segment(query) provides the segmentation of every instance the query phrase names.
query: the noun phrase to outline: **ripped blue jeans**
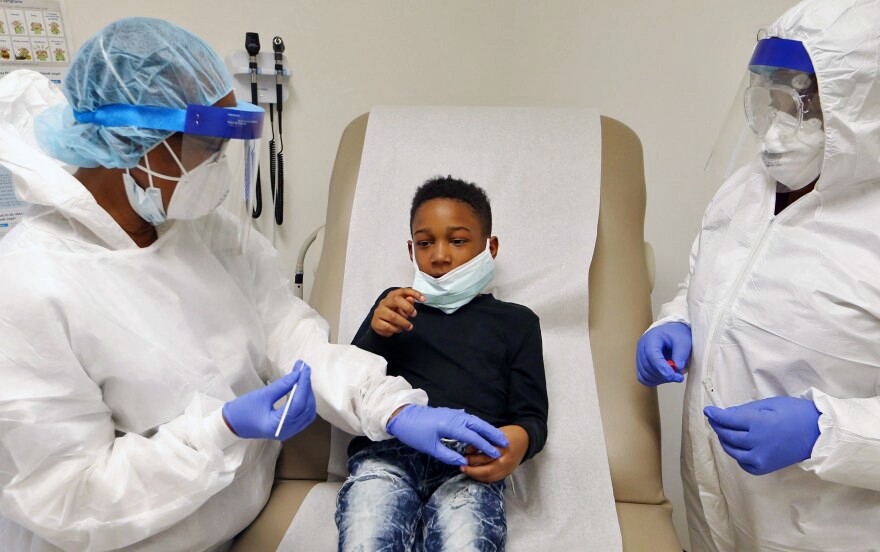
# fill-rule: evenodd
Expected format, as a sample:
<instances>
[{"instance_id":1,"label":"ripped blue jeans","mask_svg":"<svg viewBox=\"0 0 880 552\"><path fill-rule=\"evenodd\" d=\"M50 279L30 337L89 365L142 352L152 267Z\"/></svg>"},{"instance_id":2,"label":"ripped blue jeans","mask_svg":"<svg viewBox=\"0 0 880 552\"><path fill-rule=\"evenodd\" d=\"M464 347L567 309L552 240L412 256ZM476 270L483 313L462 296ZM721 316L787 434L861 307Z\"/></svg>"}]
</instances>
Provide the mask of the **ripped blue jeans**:
<instances>
[{"instance_id":1,"label":"ripped blue jeans","mask_svg":"<svg viewBox=\"0 0 880 552\"><path fill-rule=\"evenodd\" d=\"M339 552L477 551L498 552L504 551L507 531L504 498L504 480L488 484L476 481L461 473L458 467L446 465L393 439L374 443L351 456L348 465L351 474L345 482L337 497L336 523L339 530ZM455 442L448 446L462 454L467 444Z\"/></svg>"}]
</instances>

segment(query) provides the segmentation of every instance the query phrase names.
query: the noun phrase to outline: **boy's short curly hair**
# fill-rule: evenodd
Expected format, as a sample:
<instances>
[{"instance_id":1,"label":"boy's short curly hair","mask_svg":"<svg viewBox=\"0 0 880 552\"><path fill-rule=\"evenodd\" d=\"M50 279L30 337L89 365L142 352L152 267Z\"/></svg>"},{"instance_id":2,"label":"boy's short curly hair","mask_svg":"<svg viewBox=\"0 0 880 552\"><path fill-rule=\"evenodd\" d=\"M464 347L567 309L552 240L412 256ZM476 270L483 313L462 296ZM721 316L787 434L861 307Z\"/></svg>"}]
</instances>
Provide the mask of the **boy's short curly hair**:
<instances>
[{"instance_id":1,"label":"boy's short curly hair","mask_svg":"<svg viewBox=\"0 0 880 552\"><path fill-rule=\"evenodd\" d=\"M428 180L418 188L413 198L410 213L410 225L411 229L416 210L424 203L433 199L449 199L466 203L473 211L480 223L483 236L488 238L491 234L492 222L492 216L490 204L488 197L484 190L477 185L448 175L444 177L438 176Z\"/></svg>"}]
</instances>

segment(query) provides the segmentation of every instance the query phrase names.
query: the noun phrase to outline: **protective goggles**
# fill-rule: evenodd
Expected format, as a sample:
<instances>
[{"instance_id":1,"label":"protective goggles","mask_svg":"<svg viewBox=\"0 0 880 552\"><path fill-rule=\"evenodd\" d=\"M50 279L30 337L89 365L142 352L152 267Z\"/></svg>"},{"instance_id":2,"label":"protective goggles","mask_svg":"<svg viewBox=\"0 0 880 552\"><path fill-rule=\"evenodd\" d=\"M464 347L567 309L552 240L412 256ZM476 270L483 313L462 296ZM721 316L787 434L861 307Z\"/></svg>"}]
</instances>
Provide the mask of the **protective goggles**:
<instances>
[{"instance_id":1,"label":"protective goggles","mask_svg":"<svg viewBox=\"0 0 880 552\"><path fill-rule=\"evenodd\" d=\"M745 90L744 99L744 108L748 123L753 132L760 137L764 136L772 125L776 125L781 131L793 134L797 132L805 122L814 125L821 125L821 111L818 107L818 96L817 92L802 94L790 86L771 84L760 84L751 86Z\"/></svg>"},{"instance_id":2,"label":"protective goggles","mask_svg":"<svg viewBox=\"0 0 880 552\"><path fill-rule=\"evenodd\" d=\"M236 106L227 108L192 104L185 109L117 104L101 107L91 112L74 112L74 118L81 123L89 123L107 127L134 127L175 132L167 141L186 170L190 171L205 162L225 155L240 187L231 194L241 198L248 207L253 200L265 112L264 108L248 103L238 102Z\"/></svg>"}]
</instances>

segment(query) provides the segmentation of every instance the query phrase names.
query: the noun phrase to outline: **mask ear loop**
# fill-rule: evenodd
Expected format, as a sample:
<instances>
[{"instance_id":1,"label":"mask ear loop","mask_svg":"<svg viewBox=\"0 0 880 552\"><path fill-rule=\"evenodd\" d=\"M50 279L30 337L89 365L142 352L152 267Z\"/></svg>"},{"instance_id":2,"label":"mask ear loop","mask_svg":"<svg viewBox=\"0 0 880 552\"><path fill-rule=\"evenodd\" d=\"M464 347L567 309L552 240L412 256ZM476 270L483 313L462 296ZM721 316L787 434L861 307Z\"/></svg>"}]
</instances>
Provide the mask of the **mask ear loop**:
<instances>
[{"instance_id":1,"label":"mask ear loop","mask_svg":"<svg viewBox=\"0 0 880 552\"><path fill-rule=\"evenodd\" d=\"M411 261L416 272L417 273L421 272L416 260L416 244L414 241L412 244L412 252Z\"/></svg>"},{"instance_id":2,"label":"mask ear loop","mask_svg":"<svg viewBox=\"0 0 880 552\"><path fill-rule=\"evenodd\" d=\"M185 169L176 155L164 140L162 143L169 152L182 172L182 176L178 177L167 175L153 171L151 169L148 157L150 152L144 155L145 166L138 165L137 168L148 175L150 188L154 187L152 178L154 177L175 182L180 182L188 172Z\"/></svg>"},{"instance_id":3,"label":"mask ear loop","mask_svg":"<svg viewBox=\"0 0 880 552\"><path fill-rule=\"evenodd\" d=\"M155 188L153 181L153 172L150 167L149 158L148 160L149 151L144 157L144 162L145 160L146 167L145 171L148 177L149 188Z\"/></svg>"},{"instance_id":4,"label":"mask ear loop","mask_svg":"<svg viewBox=\"0 0 880 552\"><path fill-rule=\"evenodd\" d=\"M171 155L177 165L181 171L181 177L185 176L188 172L184 167L182 163L172 149L167 143L167 141L163 141L162 143L167 150Z\"/></svg>"}]
</instances>

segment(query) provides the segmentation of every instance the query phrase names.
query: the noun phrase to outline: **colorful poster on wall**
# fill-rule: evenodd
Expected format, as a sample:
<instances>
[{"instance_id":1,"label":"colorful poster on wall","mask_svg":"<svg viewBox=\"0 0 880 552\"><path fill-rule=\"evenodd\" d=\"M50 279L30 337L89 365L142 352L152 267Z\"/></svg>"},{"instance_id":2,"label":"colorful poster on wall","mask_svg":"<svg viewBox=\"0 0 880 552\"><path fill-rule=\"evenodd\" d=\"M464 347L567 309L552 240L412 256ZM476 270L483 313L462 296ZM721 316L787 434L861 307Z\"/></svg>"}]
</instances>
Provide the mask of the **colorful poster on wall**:
<instances>
[{"instance_id":1,"label":"colorful poster on wall","mask_svg":"<svg viewBox=\"0 0 880 552\"><path fill-rule=\"evenodd\" d=\"M66 30L62 0L0 0L0 78L17 69L30 69L41 73L58 85L62 85L69 64L71 44L70 37ZM15 226L25 211L26 205L16 197L12 176L6 168L0 166L0 240Z\"/></svg>"},{"instance_id":2,"label":"colorful poster on wall","mask_svg":"<svg viewBox=\"0 0 880 552\"><path fill-rule=\"evenodd\" d=\"M0 0L0 77L16 69L25 68L40 72L58 84L62 83L69 63L71 43L64 20L62 0Z\"/></svg>"}]
</instances>

